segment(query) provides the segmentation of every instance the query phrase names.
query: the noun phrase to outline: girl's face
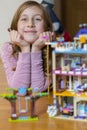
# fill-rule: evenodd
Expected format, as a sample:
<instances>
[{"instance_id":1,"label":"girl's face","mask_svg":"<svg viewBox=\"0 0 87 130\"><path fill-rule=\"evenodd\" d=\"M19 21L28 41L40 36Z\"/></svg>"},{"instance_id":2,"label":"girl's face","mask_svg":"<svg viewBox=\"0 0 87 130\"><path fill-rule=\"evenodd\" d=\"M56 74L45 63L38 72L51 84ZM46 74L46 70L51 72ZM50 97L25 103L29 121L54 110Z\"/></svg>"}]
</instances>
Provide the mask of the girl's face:
<instances>
[{"instance_id":1,"label":"girl's face","mask_svg":"<svg viewBox=\"0 0 87 130\"><path fill-rule=\"evenodd\" d=\"M30 43L32 43L36 40L37 40L40 34L40 33L44 32L44 23L43 14L41 10L42 9L37 8L39 7L34 6L32 7L30 7L24 10L21 15L18 21L18 26L17 24L18 31L24 39L26 41Z\"/></svg>"}]
</instances>

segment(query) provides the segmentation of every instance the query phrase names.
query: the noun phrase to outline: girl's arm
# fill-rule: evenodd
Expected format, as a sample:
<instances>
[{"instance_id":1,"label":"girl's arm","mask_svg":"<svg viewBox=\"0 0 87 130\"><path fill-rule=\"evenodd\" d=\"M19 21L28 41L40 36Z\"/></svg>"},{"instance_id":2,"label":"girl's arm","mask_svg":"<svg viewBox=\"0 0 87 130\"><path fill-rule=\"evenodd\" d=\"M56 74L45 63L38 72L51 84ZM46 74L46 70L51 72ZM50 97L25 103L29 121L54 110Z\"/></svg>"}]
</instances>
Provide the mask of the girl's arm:
<instances>
[{"instance_id":1,"label":"girl's arm","mask_svg":"<svg viewBox=\"0 0 87 130\"><path fill-rule=\"evenodd\" d=\"M37 51L39 52L32 52L31 55L31 87L36 91L42 92L43 91L47 89L48 85L47 78L45 77L45 73L43 69L43 66L42 55L41 51Z\"/></svg>"},{"instance_id":2,"label":"girl's arm","mask_svg":"<svg viewBox=\"0 0 87 130\"><path fill-rule=\"evenodd\" d=\"M38 39L32 44L31 59L31 87L35 89L35 91L40 91L38 92L45 91L47 89L49 82L48 80L47 82L47 76L46 78L45 73L43 69L42 53L42 48L45 47L45 42L52 41L52 36L53 36L52 32L48 31L46 32L44 32L40 34ZM51 84L51 81L50 82Z\"/></svg>"},{"instance_id":3,"label":"girl's arm","mask_svg":"<svg viewBox=\"0 0 87 130\"><path fill-rule=\"evenodd\" d=\"M1 52L1 56L4 66L5 70L8 83L9 87L13 88L28 87L29 87L30 83L30 52L28 53L19 53L19 54L18 58L16 58L12 55L13 49L11 44L7 43L5 43L2 47Z\"/></svg>"}]
</instances>

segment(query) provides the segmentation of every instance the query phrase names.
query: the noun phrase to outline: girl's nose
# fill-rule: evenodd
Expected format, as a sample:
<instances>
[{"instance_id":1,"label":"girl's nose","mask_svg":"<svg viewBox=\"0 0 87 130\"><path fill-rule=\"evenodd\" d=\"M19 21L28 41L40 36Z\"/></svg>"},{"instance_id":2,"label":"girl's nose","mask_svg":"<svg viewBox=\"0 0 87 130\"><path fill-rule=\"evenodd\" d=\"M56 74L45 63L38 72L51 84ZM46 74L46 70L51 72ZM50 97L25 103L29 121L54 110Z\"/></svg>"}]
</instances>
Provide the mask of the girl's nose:
<instances>
[{"instance_id":1,"label":"girl's nose","mask_svg":"<svg viewBox=\"0 0 87 130\"><path fill-rule=\"evenodd\" d=\"M34 23L33 20L29 20L27 23L27 26L30 27L34 27Z\"/></svg>"}]
</instances>

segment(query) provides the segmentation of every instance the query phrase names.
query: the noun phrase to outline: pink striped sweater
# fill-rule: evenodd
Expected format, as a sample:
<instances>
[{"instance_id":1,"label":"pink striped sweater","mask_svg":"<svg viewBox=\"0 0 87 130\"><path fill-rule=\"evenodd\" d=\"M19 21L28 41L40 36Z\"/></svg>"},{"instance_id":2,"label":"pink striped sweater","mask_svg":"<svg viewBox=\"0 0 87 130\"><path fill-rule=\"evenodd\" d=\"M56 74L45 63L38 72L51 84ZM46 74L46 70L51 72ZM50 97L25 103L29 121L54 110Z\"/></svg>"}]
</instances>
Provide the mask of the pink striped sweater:
<instances>
[{"instance_id":1,"label":"pink striped sweater","mask_svg":"<svg viewBox=\"0 0 87 130\"><path fill-rule=\"evenodd\" d=\"M28 88L28 87L37 88L39 92L46 90L48 85L47 84L47 79L44 75L42 59L42 55L41 51L34 53L31 52L27 53L21 53L20 51L18 58L16 58L12 55L13 49L11 44L7 43L3 44L1 51L1 56L4 66L5 70L8 83L9 87L12 88L19 88L23 87ZM17 68L16 69L14 72L13 68Z\"/></svg>"}]
</instances>

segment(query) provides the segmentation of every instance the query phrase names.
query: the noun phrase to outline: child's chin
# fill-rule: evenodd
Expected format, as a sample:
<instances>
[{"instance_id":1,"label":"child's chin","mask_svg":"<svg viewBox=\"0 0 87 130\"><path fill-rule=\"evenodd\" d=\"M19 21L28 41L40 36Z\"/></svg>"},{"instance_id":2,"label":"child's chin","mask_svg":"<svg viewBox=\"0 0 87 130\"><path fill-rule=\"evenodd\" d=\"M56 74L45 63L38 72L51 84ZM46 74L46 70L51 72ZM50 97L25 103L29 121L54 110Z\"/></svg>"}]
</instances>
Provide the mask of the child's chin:
<instances>
[{"instance_id":1,"label":"child's chin","mask_svg":"<svg viewBox=\"0 0 87 130\"><path fill-rule=\"evenodd\" d=\"M36 39L26 39L27 42L31 44L33 44L34 43Z\"/></svg>"}]
</instances>

